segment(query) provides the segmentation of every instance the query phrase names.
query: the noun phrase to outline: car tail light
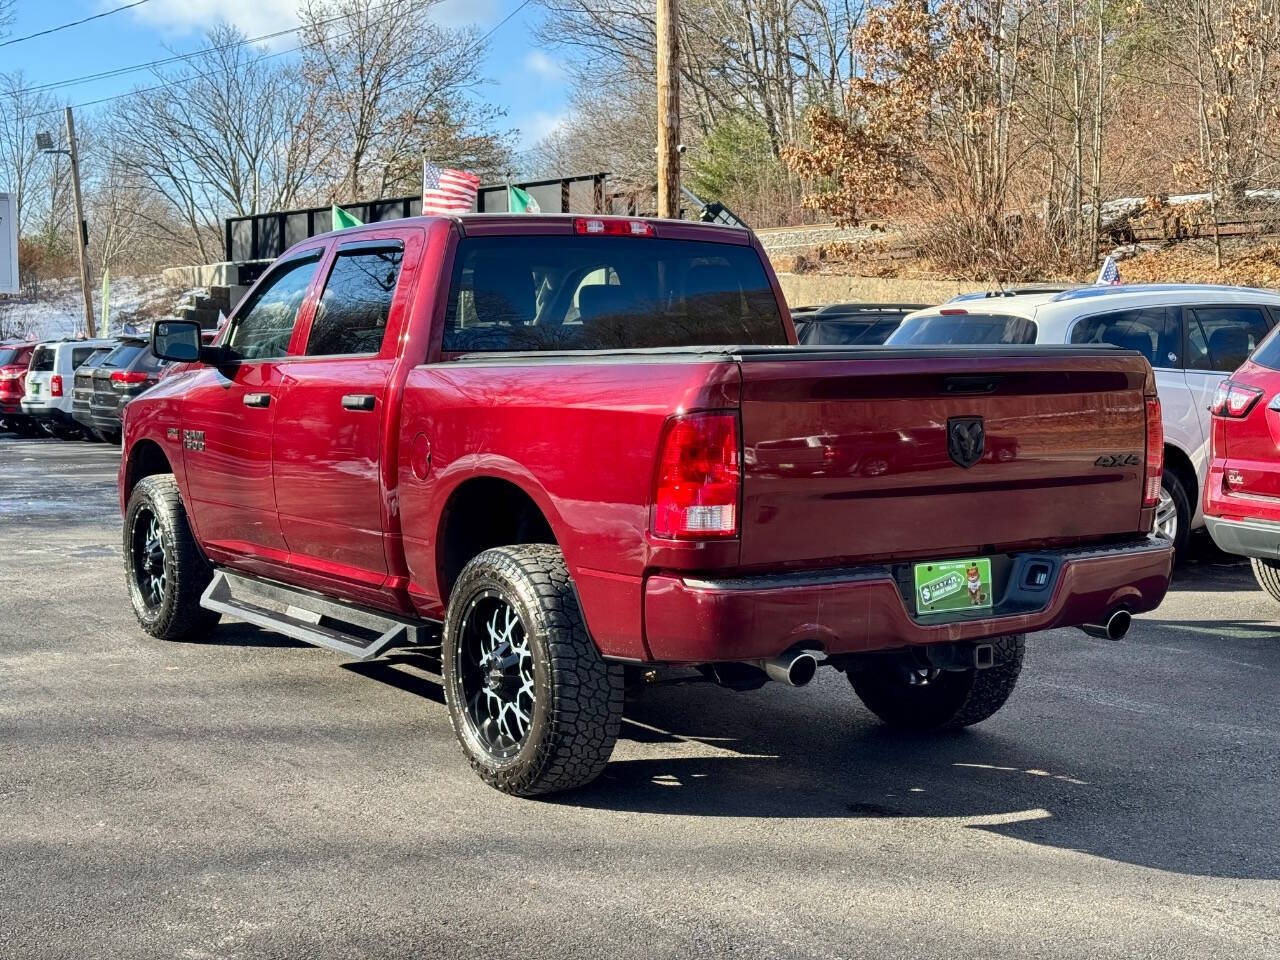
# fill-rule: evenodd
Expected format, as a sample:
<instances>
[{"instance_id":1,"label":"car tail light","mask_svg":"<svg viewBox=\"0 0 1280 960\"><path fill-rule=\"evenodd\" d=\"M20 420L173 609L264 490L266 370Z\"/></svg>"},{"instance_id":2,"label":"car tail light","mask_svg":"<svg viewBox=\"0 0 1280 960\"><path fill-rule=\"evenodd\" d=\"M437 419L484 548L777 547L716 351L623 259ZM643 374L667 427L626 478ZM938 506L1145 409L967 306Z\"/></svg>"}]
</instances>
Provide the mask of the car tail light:
<instances>
[{"instance_id":1,"label":"car tail light","mask_svg":"<svg viewBox=\"0 0 1280 960\"><path fill-rule=\"evenodd\" d=\"M939 310L939 315L967 315L969 311L964 308L945 308Z\"/></svg>"},{"instance_id":2,"label":"car tail light","mask_svg":"<svg viewBox=\"0 0 1280 960\"><path fill-rule=\"evenodd\" d=\"M1146 443L1145 458L1146 466L1143 507L1154 507L1158 505L1161 493L1164 459L1164 435L1161 404L1157 397L1146 397Z\"/></svg>"},{"instance_id":3,"label":"car tail light","mask_svg":"<svg viewBox=\"0 0 1280 960\"><path fill-rule=\"evenodd\" d=\"M134 371L116 370L111 373L110 378L115 389L126 389L130 386L135 386L144 383L149 379L147 373L140 371Z\"/></svg>"},{"instance_id":4,"label":"car tail light","mask_svg":"<svg viewBox=\"0 0 1280 960\"><path fill-rule=\"evenodd\" d=\"M741 480L738 421L736 413L703 413L673 417L666 424L659 449L651 528L655 536L680 539L730 537L737 534L738 506Z\"/></svg>"},{"instance_id":5,"label":"car tail light","mask_svg":"<svg viewBox=\"0 0 1280 960\"><path fill-rule=\"evenodd\" d=\"M1246 417L1263 395L1262 389L1229 380L1225 380L1219 385L1210 409L1213 415L1228 418L1237 419Z\"/></svg>"},{"instance_id":6,"label":"car tail light","mask_svg":"<svg viewBox=\"0 0 1280 960\"><path fill-rule=\"evenodd\" d=\"M574 222L575 233L583 235L628 236L653 237L655 233L653 225L647 221L624 218L596 218L577 218Z\"/></svg>"},{"instance_id":7,"label":"car tail light","mask_svg":"<svg viewBox=\"0 0 1280 960\"><path fill-rule=\"evenodd\" d=\"M50 379L50 394L54 397L61 397L63 394L63 381L61 375L53 374Z\"/></svg>"}]
</instances>

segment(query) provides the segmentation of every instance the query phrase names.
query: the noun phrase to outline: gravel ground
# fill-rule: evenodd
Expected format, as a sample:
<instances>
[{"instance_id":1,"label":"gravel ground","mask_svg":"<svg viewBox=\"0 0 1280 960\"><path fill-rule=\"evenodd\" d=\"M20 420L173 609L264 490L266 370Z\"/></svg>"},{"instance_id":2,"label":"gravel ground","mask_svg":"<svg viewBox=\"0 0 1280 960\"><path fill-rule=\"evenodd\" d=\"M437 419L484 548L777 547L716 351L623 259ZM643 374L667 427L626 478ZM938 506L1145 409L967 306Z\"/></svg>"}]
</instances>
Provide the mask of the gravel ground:
<instances>
[{"instance_id":1,"label":"gravel ground","mask_svg":"<svg viewBox=\"0 0 1280 960\"><path fill-rule=\"evenodd\" d=\"M890 734L858 706L844 679L828 672L808 688L737 694L702 685L658 688L630 706L615 760L596 786L549 801L512 800L479 784L462 761L451 735L438 680L408 653L364 666L231 622L205 643L159 643L137 629L121 580L112 447L0 437L0 950L4 958L640 957L1121 958L1280 957L1280 718L1275 707L1280 658L1274 607L1239 563L1188 568L1166 603L1117 645L1064 630L1034 637L1020 687L1003 713L969 733L925 738Z\"/></svg>"}]
</instances>

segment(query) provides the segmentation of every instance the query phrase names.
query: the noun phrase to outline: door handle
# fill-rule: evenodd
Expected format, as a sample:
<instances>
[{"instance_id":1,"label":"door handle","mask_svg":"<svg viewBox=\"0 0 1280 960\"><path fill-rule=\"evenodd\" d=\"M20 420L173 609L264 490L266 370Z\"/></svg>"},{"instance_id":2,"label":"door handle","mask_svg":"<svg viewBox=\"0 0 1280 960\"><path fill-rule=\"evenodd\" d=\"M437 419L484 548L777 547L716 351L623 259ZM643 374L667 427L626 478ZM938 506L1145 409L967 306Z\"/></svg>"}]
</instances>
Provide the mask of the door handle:
<instances>
[{"instance_id":1,"label":"door handle","mask_svg":"<svg viewBox=\"0 0 1280 960\"><path fill-rule=\"evenodd\" d=\"M343 408L355 411L374 411L376 400L375 395L356 394L343 395L341 402Z\"/></svg>"},{"instance_id":2,"label":"door handle","mask_svg":"<svg viewBox=\"0 0 1280 960\"><path fill-rule=\"evenodd\" d=\"M266 393L246 393L243 398L243 402L245 406L260 408L265 408L269 406L271 397Z\"/></svg>"}]
</instances>

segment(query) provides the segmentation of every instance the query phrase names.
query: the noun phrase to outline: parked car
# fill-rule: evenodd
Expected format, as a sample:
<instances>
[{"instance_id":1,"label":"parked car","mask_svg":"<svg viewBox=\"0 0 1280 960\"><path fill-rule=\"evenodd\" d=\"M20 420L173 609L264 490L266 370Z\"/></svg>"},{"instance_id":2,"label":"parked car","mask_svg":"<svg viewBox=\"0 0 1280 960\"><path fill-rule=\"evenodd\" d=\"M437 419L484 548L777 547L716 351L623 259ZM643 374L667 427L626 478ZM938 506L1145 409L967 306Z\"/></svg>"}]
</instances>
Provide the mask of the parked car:
<instances>
[{"instance_id":1,"label":"parked car","mask_svg":"<svg viewBox=\"0 0 1280 960\"><path fill-rule=\"evenodd\" d=\"M159 381L165 363L154 354L147 340L135 337L123 337L92 372L92 392L89 402L89 421L97 434L107 442L120 443L122 435L122 411L132 400L152 387Z\"/></svg>"},{"instance_id":2,"label":"parked car","mask_svg":"<svg viewBox=\"0 0 1280 960\"><path fill-rule=\"evenodd\" d=\"M34 420L22 412L21 403L25 390L25 381L35 344L28 342L0 342L0 425L21 435L32 436L39 434L40 430Z\"/></svg>"},{"instance_id":3,"label":"parked car","mask_svg":"<svg viewBox=\"0 0 1280 960\"><path fill-rule=\"evenodd\" d=\"M895 330L907 314L925 308L923 304L859 303L839 303L820 306L793 308L791 312L798 343L802 345L880 345Z\"/></svg>"},{"instance_id":4,"label":"parked car","mask_svg":"<svg viewBox=\"0 0 1280 960\"><path fill-rule=\"evenodd\" d=\"M85 439L92 441L101 441L105 438L94 427L90 408L93 394L93 376L94 372L115 347L113 345L99 347L75 370L72 399L72 417L80 426Z\"/></svg>"},{"instance_id":5,"label":"parked car","mask_svg":"<svg viewBox=\"0 0 1280 960\"><path fill-rule=\"evenodd\" d=\"M1208 474L1211 402L1221 381L1237 368L1280 320L1280 293L1232 286L1158 284L1084 287L1058 292L1028 294L981 301L954 301L910 315L887 341L890 346L932 346L966 344L1111 344L1141 352L1154 369L1163 411L1166 450L1157 528L1184 555L1190 531L1204 525L1201 500Z\"/></svg>"},{"instance_id":6,"label":"parked car","mask_svg":"<svg viewBox=\"0 0 1280 960\"><path fill-rule=\"evenodd\" d=\"M72 413L72 393L75 371L99 347L111 345L112 341L103 339L68 339L37 344L32 354L21 406L23 414L35 420L45 432L60 439L77 439L82 435L80 426L74 419Z\"/></svg>"},{"instance_id":7,"label":"parked car","mask_svg":"<svg viewBox=\"0 0 1280 960\"><path fill-rule=\"evenodd\" d=\"M159 639L207 634L224 614L362 659L401 643L419 643L440 656L446 702L465 757L488 784L524 796L580 786L602 771L620 730L626 674L677 663L733 689L808 682L822 664L845 673L861 701L888 724L915 729L957 728L985 720L1007 701L1021 668L1026 632L1073 625L1115 639L1167 592L1173 545L1152 535L1163 449L1155 376L1142 356L1106 347L937 350L922 358L876 348L797 352L780 291L757 239L746 230L674 221L599 217L477 215L396 220L311 238L285 252L240 303L216 345L204 348L194 321L157 321L155 353L180 365L127 407L119 486L128 590L140 625ZM830 450L805 470L766 454L809 436ZM827 464L857 464L868 435L881 468L831 473Z\"/></svg>"},{"instance_id":8,"label":"parked car","mask_svg":"<svg viewBox=\"0 0 1280 960\"><path fill-rule=\"evenodd\" d=\"M1204 512L1210 534L1221 549L1250 559L1257 583L1275 599L1280 602L1280 338L1273 334L1255 351L1250 360L1219 386L1212 404L1211 458L1204 500Z\"/></svg>"}]
</instances>

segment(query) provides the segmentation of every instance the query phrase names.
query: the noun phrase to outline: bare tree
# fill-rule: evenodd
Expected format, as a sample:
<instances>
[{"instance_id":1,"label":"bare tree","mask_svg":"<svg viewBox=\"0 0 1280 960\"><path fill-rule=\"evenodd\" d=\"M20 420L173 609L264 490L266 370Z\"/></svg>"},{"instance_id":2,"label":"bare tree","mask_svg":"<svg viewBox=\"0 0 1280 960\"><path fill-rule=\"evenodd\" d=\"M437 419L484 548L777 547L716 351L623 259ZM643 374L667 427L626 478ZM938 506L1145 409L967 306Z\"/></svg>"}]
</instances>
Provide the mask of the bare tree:
<instances>
[{"instance_id":1,"label":"bare tree","mask_svg":"<svg viewBox=\"0 0 1280 960\"><path fill-rule=\"evenodd\" d=\"M57 165L38 150L35 141L36 132L44 130L60 131L57 102L48 93L27 89L23 73L0 74L0 182L7 183L7 189L16 195L19 232L24 235L47 207L52 198L35 191L40 177Z\"/></svg>"},{"instance_id":2,"label":"bare tree","mask_svg":"<svg viewBox=\"0 0 1280 960\"><path fill-rule=\"evenodd\" d=\"M501 111L473 101L471 94L480 85L480 38L474 29L450 30L435 23L431 14L441 0L308 0L303 7L303 74L316 93L335 149L331 157L332 199L353 200L378 196L419 183L422 152L442 162L466 166L484 175L495 171L506 163L508 149L502 136L490 132Z\"/></svg>"}]
</instances>

